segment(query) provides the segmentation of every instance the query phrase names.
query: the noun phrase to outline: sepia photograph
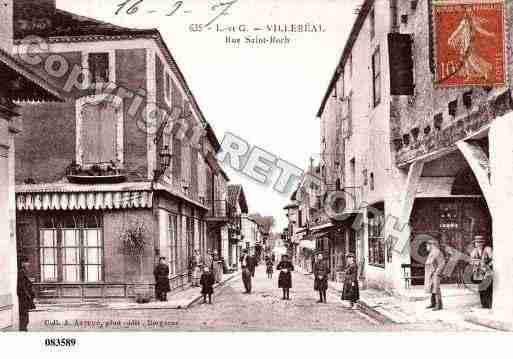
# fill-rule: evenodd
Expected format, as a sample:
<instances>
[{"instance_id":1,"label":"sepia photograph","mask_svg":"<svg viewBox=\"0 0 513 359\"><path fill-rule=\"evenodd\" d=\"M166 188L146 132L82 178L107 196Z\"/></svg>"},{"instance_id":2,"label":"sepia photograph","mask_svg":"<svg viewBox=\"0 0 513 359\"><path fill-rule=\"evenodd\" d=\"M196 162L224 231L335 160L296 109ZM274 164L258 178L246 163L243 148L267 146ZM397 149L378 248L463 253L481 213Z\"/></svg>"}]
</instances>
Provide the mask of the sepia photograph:
<instances>
[{"instance_id":1,"label":"sepia photograph","mask_svg":"<svg viewBox=\"0 0 513 359\"><path fill-rule=\"evenodd\" d=\"M127 340L142 333L199 335L203 333L312 333L360 333L363 341L372 334L424 333L427 342L432 334L503 335L513 329L513 182L513 1L503 0L0 0L0 339L39 336L42 347L74 347L83 333L118 333Z\"/></svg>"}]
</instances>

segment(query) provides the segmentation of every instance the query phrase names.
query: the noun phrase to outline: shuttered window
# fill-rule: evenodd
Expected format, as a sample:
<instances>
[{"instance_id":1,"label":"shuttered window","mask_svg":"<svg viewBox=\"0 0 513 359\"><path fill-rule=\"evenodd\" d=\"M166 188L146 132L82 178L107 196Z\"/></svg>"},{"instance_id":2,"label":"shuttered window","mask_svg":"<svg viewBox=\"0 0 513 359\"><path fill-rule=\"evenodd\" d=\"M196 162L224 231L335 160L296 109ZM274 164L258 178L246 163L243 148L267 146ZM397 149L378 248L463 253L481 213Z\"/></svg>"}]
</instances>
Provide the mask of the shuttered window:
<instances>
[{"instance_id":1,"label":"shuttered window","mask_svg":"<svg viewBox=\"0 0 513 359\"><path fill-rule=\"evenodd\" d=\"M197 200L198 198L198 161L199 151L191 146L190 156L191 154L191 163L190 161L191 169L191 179L190 177L191 193L190 191L192 198L193 198Z\"/></svg>"},{"instance_id":2,"label":"shuttered window","mask_svg":"<svg viewBox=\"0 0 513 359\"><path fill-rule=\"evenodd\" d=\"M173 155L172 159L173 165L173 179L177 185L181 185L182 175L181 176L182 168L182 147L181 140L176 138L173 138Z\"/></svg>"},{"instance_id":3,"label":"shuttered window","mask_svg":"<svg viewBox=\"0 0 513 359\"><path fill-rule=\"evenodd\" d=\"M117 140L117 124L116 109L112 104L106 103L98 104L85 104L82 108L82 126L83 162L85 165L102 163L116 160Z\"/></svg>"},{"instance_id":4,"label":"shuttered window","mask_svg":"<svg viewBox=\"0 0 513 359\"><path fill-rule=\"evenodd\" d=\"M414 94L413 58L412 49L412 38L407 34L392 33L388 35L389 60L390 64L390 85L391 95L408 95L410 96Z\"/></svg>"},{"instance_id":5,"label":"shuttered window","mask_svg":"<svg viewBox=\"0 0 513 359\"><path fill-rule=\"evenodd\" d=\"M374 53L372 57L372 65L373 87L373 104L375 108L380 102L381 100L381 70L380 51L379 46Z\"/></svg>"}]
</instances>

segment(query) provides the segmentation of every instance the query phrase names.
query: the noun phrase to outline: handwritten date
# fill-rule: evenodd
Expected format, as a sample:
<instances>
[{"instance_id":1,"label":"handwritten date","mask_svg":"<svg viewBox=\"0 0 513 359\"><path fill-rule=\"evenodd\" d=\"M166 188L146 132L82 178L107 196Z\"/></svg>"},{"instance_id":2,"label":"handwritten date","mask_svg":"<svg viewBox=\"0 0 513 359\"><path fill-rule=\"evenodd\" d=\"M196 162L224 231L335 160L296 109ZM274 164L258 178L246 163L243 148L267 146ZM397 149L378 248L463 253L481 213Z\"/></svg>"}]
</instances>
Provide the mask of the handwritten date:
<instances>
[{"instance_id":1,"label":"handwritten date","mask_svg":"<svg viewBox=\"0 0 513 359\"><path fill-rule=\"evenodd\" d=\"M230 0L228 1L221 1L210 6L208 10L212 15L205 25L205 26L209 26L213 24L222 16L229 15L229 11L239 0ZM142 6L145 5L145 0L127 0L118 4L114 15L124 14L129 15L133 15L142 11ZM166 11L165 16L169 17L182 13L189 14L193 12L185 9L185 1L180 0L172 3ZM147 13L155 13L155 10L148 10Z\"/></svg>"}]
</instances>

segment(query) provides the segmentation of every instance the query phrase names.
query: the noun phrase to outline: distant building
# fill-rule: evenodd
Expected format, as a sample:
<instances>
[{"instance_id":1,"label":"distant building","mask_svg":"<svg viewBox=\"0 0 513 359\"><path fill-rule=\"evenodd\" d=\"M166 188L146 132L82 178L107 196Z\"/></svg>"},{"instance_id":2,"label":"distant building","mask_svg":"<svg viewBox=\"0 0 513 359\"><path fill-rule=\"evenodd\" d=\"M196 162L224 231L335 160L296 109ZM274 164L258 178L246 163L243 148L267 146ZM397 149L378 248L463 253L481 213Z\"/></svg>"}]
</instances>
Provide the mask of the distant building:
<instances>
[{"instance_id":1,"label":"distant building","mask_svg":"<svg viewBox=\"0 0 513 359\"><path fill-rule=\"evenodd\" d=\"M243 229L244 223L243 219L248 215L248 206L244 190L242 185L234 184L230 184L228 187L228 202L230 207L233 211L234 224L229 228L225 239L223 239L223 255L228 264L233 267L238 265L238 260L241 254L241 249L246 248L243 244Z\"/></svg>"}]
</instances>

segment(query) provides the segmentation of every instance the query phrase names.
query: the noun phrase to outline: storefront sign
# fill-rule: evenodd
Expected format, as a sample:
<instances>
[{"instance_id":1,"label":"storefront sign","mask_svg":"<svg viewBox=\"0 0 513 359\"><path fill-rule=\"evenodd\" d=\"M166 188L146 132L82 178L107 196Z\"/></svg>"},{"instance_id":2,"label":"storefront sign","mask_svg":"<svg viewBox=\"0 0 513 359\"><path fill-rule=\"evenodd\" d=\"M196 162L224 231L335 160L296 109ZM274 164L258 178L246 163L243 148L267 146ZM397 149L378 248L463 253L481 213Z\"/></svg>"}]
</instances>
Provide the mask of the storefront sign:
<instances>
[{"instance_id":1,"label":"storefront sign","mask_svg":"<svg viewBox=\"0 0 513 359\"><path fill-rule=\"evenodd\" d=\"M505 37L504 24L504 3L500 0L481 0L477 2L473 0L449 1L439 1L433 0L433 22L436 68L435 87L483 86L497 86L505 84L505 75L504 46Z\"/></svg>"}]
</instances>

